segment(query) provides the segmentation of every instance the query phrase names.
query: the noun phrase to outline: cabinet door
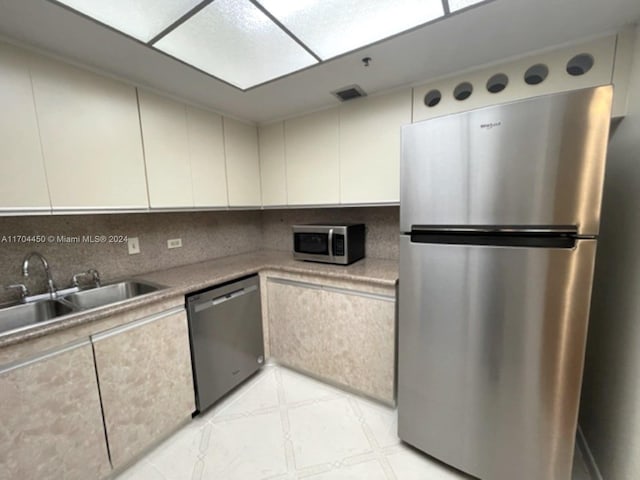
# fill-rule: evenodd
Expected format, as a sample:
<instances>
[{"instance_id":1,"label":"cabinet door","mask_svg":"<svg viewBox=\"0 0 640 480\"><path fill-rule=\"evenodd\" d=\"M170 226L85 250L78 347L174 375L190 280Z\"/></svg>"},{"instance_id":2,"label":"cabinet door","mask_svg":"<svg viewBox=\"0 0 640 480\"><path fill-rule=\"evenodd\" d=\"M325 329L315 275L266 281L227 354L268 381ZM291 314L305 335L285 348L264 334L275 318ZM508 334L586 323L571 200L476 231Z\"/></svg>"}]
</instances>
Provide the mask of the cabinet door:
<instances>
[{"instance_id":1,"label":"cabinet door","mask_svg":"<svg viewBox=\"0 0 640 480\"><path fill-rule=\"evenodd\" d=\"M228 205L226 172L222 117L216 114L192 107L187 105L187 123L191 177L193 192L193 203L195 207L216 207Z\"/></svg>"},{"instance_id":2,"label":"cabinet door","mask_svg":"<svg viewBox=\"0 0 640 480\"><path fill-rule=\"evenodd\" d=\"M191 415L195 408L195 403L186 313L183 308L166 312L144 319L92 336L104 415L104 419L112 464L116 468L124 464L146 448L171 432Z\"/></svg>"},{"instance_id":3,"label":"cabinet door","mask_svg":"<svg viewBox=\"0 0 640 480\"><path fill-rule=\"evenodd\" d=\"M284 132L284 122L278 122L273 124L259 127L259 151L262 194L262 202L263 206L281 206L287 204L286 178L285 155Z\"/></svg>"},{"instance_id":4,"label":"cabinet door","mask_svg":"<svg viewBox=\"0 0 640 480\"><path fill-rule=\"evenodd\" d=\"M407 89L392 94L375 97L367 97L347 103L340 108L340 194L342 203L382 203L399 202L400 168L400 126L411 123L411 90Z\"/></svg>"},{"instance_id":5,"label":"cabinet door","mask_svg":"<svg viewBox=\"0 0 640 480\"><path fill-rule=\"evenodd\" d=\"M50 203L37 121L30 76L28 54L8 44L0 43L0 106L0 157L2 161L2 175L0 175L0 212L7 210L50 210Z\"/></svg>"},{"instance_id":6,"label":"cabinet door","mask_svg":"<svg viewBox=\"0 0 640 480\"><path fill-rule=\"evenodd\" d=\"M261 206L260 170L258 150L257 127L246 124L224 117L224 135L229 202L229 206Z\"/></svg>"},{"instance_id":7,"label":"cabinet door","mask_svg":"<svg viewBox=\"0 0 640 480\"><path fill-rule=\"evenodd\" d=\"M361 392L390 404L395 402L395 297L319 286L278 279L269 279L268 285L269 339L271 356L283 363Z\"/></svg>"},{"instance_id":8,"label":"cabinet door","mask_svg":"<svg viewBox=\"0 0 640 480\"><path fill-rule=\"evenodd\" d=\"M32 73L34 95L40 129L43 153L52 205L54 209L81 209L88 208L107 209L130 208L147 208L148 204L142 145L135 88L98 75L47 59L33 56Z\"/></svg>"},{"instance_id":9,"label":"cabinet door","mask_svg":"<svg viewBox=\"0 0 640 480\"><path fill-rule=\"evenodd\" d=\"M190 162L189 157L189 145L187 129L187 118L185 105L167 98L139 89L140 119L142 130L150 205L153 208L190 207L194 205Z\"/></svg>"},{"instance_id":10,"label":"cabinet door","mask_svg":"<svg viewBox=\"0 0 640 480\"><path fill-rule=\"evenodd\" d=\"M339 150L338 146L339 130L338 108L324 111L285 121L285 143L288 201L289 205L328 204L336 204L340 203L339 180Z\"/></svg>"},{"instance_id":11,"label":"cabinet door","mask_svg":"<svg viewBox=\"0 0 640 480\"><path fill-rule=\"evenodd\" d=\"M2 427L0 431L0 478L4 479L75 480L98 479L108 475L110 469L91 345L88 340L81 343L44 355L38 359L30 359L21 364L0 368L0 404L2 408Z\"/></svg>"}]
</instances>

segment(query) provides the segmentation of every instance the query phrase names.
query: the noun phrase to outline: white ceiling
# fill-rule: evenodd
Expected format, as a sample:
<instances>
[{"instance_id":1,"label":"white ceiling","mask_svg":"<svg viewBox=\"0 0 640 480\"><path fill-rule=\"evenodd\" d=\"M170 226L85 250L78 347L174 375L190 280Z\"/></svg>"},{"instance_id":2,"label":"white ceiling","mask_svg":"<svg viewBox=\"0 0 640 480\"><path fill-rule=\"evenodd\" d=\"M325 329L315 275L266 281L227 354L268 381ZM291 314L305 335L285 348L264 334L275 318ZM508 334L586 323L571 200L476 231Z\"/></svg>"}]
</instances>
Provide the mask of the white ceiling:
<instances>
[{"instance_id":1,"label":"white ceiling","mask_svg":"<svg viewBox=\"0 0 640 480\"><path fill-rule=\"evenodd\" d=\"M498 0L456 14L444 21L437 22L244 92L210 77L142 44L46 0L0 0L0 35L59 55L126 79L136 84L154 88L242 119L264 122L322 108L339 102L329 93L344 86L358 84L370 94L400 86L414 84L469 68L611 31L640 19L640 1L633 0ZM371 66L365 68L360 60L367 55L372 58Z\"/></svg>"}]
</instances>

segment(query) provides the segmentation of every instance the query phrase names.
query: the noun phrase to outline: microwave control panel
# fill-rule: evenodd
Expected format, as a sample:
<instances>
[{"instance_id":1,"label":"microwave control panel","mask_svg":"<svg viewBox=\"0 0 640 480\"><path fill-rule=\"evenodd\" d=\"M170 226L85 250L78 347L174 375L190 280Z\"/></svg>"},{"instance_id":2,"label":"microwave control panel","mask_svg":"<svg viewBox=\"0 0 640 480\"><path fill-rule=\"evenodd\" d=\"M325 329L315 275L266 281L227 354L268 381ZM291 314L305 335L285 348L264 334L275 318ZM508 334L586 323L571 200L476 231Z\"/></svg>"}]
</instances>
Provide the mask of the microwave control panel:
<instances>
[{"instance_id":1,"label":"microwave control panel","mask_svg":"<svg viewBox=\"0 0 640 480\"><path fill-rule=\"evenodd\" d=\"M344 235L338 234L334 236L333 255L336 256L343 256L345 255L344 244Z\"/></svg>"}]
</instances>

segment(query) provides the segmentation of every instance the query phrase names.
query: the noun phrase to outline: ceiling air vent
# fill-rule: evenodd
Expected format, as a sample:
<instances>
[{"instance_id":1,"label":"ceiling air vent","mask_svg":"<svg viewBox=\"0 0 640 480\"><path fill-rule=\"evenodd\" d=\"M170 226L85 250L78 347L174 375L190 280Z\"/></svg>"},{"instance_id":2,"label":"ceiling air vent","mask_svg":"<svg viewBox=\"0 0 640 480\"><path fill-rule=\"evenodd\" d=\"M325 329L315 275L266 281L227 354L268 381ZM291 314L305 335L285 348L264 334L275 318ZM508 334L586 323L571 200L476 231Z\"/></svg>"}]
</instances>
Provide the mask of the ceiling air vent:
<instances>
[{"instance_id":1,"label":"ceiling air vent","mask_svg":"<svg viewBox=\"0 0 640 480\"><path fill-rule=\"evenodd\" d=\"M351 85L332 92L331 93L335 96L342 102L350 100L356 98L366 96L366 94L360 86L356 85Z\"/></svg>"}]
</instances>

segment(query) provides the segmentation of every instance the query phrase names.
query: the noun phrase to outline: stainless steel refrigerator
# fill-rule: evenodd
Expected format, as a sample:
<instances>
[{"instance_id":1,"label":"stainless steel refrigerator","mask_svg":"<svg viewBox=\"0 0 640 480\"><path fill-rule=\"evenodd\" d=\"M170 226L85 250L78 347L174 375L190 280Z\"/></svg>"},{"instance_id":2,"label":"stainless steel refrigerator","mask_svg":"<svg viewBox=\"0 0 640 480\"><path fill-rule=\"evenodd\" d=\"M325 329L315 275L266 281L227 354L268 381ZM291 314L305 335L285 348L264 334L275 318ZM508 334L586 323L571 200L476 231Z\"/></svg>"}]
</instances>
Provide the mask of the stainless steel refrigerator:
<instances>
[{"instance_id":1,"label":"stainless steel refrigerator","mask_svg":"<svg viewBox=\"0 0 640 480\"><path fill-rule=\"evenodd\" d=\"M601 202L612 98L611 85L546 96L437 118L403 127L401 173L398 389L398 432L403 440L447 464L483 480L570 480L571 474Z\"/></svg>"}]
</instances>

